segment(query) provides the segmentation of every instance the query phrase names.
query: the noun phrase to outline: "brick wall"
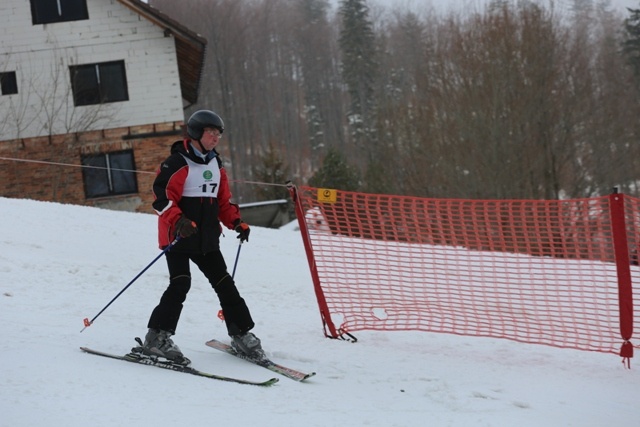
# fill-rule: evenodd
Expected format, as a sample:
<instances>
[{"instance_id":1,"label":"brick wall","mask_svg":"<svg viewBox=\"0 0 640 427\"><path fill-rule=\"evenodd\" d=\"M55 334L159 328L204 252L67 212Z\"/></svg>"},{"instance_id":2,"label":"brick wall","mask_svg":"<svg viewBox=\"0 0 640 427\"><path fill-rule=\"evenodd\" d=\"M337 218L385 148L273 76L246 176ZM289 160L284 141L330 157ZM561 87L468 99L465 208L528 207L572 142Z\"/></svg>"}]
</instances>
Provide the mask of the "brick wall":
<instances>
[{"instance_id":1,"label":"brick wall","mask_svg":"<svg viewBox=\"0 0 640 427\"><path fill-rule=\"evenodd\" d=\"M128 127L72 134L4 141L0 142L0 157L17 160L8 160L0 159L0 197L23 198L63 203L102 207L111 209L152 213L151 203L153 199L151 188L156 168L169 154L170 145L175 141L182 139L182 122L171 122L148 125ZM133 149L137 173L138 194L89 199L85 197L80 156L91 153L105 153L127 149Z\"/></svg>"}]
</instances>

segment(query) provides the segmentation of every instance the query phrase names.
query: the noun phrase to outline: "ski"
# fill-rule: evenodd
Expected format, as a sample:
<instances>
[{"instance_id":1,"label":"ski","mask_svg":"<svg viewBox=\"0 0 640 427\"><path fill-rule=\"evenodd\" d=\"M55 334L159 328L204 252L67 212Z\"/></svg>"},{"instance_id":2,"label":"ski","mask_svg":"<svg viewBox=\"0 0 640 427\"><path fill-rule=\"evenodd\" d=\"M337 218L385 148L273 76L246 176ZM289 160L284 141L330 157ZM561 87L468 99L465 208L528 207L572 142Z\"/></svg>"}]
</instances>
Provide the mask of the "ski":
<instances>
[{"instance_id":1,"label":"ski","mask_svg":"<svg viewBox=\"0 0 640 427\"><path fill-rule=\"evenodd\" d=\"M188 366L175 365L170 362L165 362L152 359L148 357L142 357L141 355L134 353L130 353L123 356L102 352L85 347L80 347L81 350L87 353L91 354L134 363L147 365L180 372L187 373L198 376L217 380L242 384L260 386L270 386L278 382L278 378L272 378L266 381L258 382L213 374L201 371Z\"/></svg>"},{"instance_id":2,"label":"ski","mask_svg":"<svg viewBox=\"0 0 640 427\"><path fill-rule=\"evenodd\" d=\"M290 379L300 382L304 381L317 374L315 372L307 373L292 369L276 363L268 359L254 359L237 352L229 345L214 339L206 342L206 345L254 364L268 369L273 372L284 376Z\"/></svg>"}]
</instances>

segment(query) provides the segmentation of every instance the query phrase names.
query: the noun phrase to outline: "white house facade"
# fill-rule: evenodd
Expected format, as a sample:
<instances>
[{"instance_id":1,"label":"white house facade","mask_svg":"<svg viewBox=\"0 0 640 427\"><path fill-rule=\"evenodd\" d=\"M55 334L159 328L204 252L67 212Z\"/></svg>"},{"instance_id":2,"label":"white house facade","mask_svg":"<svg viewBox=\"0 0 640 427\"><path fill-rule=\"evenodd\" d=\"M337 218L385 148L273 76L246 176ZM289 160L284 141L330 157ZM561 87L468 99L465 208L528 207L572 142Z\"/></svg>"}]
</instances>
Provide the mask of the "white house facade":
<instances>
[{"instance_id":1,"label":"white house facade","mask_svg":"<svg viewBox=\"0 0 640 427\"><path fill-rule=\"evenodd\" d=\"M10 184L0 192L0 196L12 197L20 193L37 199L71 201L75 203L98 204L111 197L135 196L147 188L138 191L140 176L134 172L121 173L117 170L139 170L141 165L149 169L158 158L148 151L169 143L181 133L185 107L196 102L203 65L206 40L140 0L3 0L0 4L0 158L0 179ZM39 154L44 145L54 145L68 162L102 169L65 172L66 181L80 181L73 195L61 196L60 182L52 191L33 194L17 176L26 165L11 164L23 159L58 160Z\"/></svg>"}]
</instances>

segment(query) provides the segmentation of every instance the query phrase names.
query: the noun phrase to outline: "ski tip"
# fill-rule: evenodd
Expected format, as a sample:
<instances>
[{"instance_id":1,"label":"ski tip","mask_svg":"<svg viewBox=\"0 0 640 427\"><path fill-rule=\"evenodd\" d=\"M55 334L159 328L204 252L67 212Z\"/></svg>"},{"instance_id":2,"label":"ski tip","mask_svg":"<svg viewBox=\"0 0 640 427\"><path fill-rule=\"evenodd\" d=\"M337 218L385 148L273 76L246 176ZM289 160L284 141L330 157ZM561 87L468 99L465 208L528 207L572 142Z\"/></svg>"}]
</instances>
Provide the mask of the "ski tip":
<instances>
[{"instance_id":1,"label":"ski tip","mask_svg":"<svg viewBox=\"0 0 640 427\"><path fill-rule=\"evenodd\" d=\"M293 377L295 376L288 376L288 378L292 379L297 382L303 383L307 381L309 379L315 376L316 374L314 371L303 376Z\"/></svg>"},{"instance_id":2,"label":"ski tip","mask_svg":"<svg viewBox=\"0 0 640 427\"><path fill-rule=\"evenodd\" d=\"M264 385L269 386L273 385L279 382L279 378L275 378L275 377L268 380L263 383Z\"/></svg>"},{"instance_id":3,"label":"ski tip","mask_svg":"<svg viewBox=\"0 0 640 427\"><path fill-rule=\"evenodd\" d=\"M312 372L310 373L300 380L300 382L303 382L309 379L310 378L314 377L316 374L316 372Z\"/></svg>"}]
</instances>

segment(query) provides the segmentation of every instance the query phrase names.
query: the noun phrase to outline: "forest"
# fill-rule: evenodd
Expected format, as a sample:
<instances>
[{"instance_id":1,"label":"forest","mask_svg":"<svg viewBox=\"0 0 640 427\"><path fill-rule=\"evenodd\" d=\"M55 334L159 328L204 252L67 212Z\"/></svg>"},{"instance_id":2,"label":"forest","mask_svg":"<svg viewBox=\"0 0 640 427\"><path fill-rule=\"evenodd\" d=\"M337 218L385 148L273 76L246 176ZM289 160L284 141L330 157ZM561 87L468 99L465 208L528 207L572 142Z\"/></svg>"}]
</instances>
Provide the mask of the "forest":
<instances>
[{"instance_id":1,"label":"forest","mask_svg":"<svg viewBox=\"0 0 640 427\"><path fill-rule=\"evenodd\" d=\"M284 183L377 193L439 198L488 199L566 199L606 195L614 189L640 198L640 9L614 10L609 0L533 1L490 1L483 9L441 13L432 8L386 8L366 0L221 0L149 0L149 4L205 37L208 43L198 102L185 109L185 118L198 109L214 109L225 121L224 137L219 150L232 179L234 193L241 203L287 197Z\"/></svg>"}]
</instances>

